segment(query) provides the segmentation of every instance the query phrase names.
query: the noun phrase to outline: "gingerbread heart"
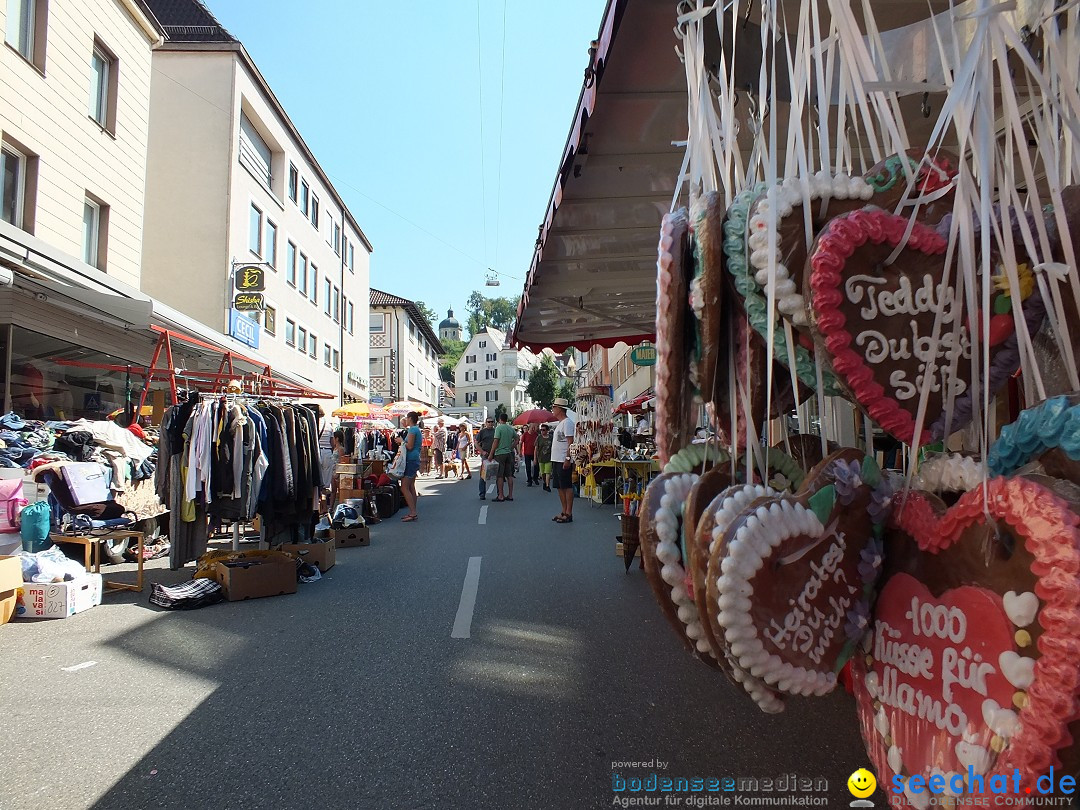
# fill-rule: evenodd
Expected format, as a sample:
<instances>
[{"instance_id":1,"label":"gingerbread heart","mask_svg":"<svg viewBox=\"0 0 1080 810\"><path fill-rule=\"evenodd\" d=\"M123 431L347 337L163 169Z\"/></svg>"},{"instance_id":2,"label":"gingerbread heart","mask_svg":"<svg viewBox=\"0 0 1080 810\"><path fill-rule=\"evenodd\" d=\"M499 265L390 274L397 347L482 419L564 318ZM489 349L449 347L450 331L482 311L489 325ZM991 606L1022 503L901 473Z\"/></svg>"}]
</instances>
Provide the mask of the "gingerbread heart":
<instances>
[{"instance_id":1,"label":"gingerbread heart","mask_svg":"<svg viewBox=\"0 0 1080 810\"><path fill-rule=\"evenodd\" d=\"M829 357L834 373L855 400L881 428L904 443L928 443L942 438L948 422L955 431L971 419L974 391L971 385L971 359L978 346L968 324L982 322L977 313L970 318L954 285L944 282L944 264L947 241L940 233L918 222L912 224L906 245L891 265L884 263L908 233L909 221L872 207L832 219L814 245L806 270L812 299L812 325L823 353ZM1016 334L1011 332L996 343L991 339L991 372L986 383L993 394L1019 366ZM1032 294L1023 308L1033 332L1043 316L1040 298ZM915 437L916 416L924 386L930 388L922 435ZM940 330L936 346L933 340L933 328L940 315ZM1000 292L991 300L996 308L1006 296ZM951 421L946 407L952 399Z\"/></svg>"},{"instance_id":2,"label":"gingerbread heart","mask_svg":"<svg viewBox=\"0 0 1080 810\"><path fill-rule=\"evenodd\" d=\"M691 212L695 263L694 276L690 284L690 303L696 323L694 354L696 361L691 367L691 382L700 393L703 400L709 402L718 396L717 375L721 356L725 284L723 264L723 222L726 209L723 196L716 192L708 192L699 198Z\"/></svg>"},{"instance_id":3,"label":"gingerbread heart","mask_svg":"<svg viewBox=\"0 0 1080 810\"><path fill-rule=\"evenodd\" d=\"M716 585L719 624L731 655L744 670L782 692L803 695L824 695L836 686L836 676L868 624L870 598L880 558L875 534L880 532L882 511L875 499L875 488L882 480L877 464L854 449L845 449L831 455L811 471L798 494L762 498L751 503L726 529L721 540L720 572Z\"/></svg>"},{"instance_id":4,"label":"gingerbread heart","mask_svg":"<svg viewBox=\"0 0 1080 810\"><path fill-rule=\"evenodd\" d=\"M990 448L987 462L993 475L1006 475L1035 460L1039 461L1044 471L1052 477L1061 478L1080 484L1080 394L1070 394L1051 398L1021 412L1017 421L1003 428L998 439Z\"/></svg>"},{"instance_id":5,"label":"gingerbread heart","mask_svg":"<svg viewBox=\"0 0 1080 810\"><path fill-rule=\"evenodd\" d=\"M715 657L703 629L696 605L687 588L687 571L682 552L682 527L685 502L692 488L698 482L698 475L690 473L660 473L647 487L639 514L639 540L647 577L655 597L665 616L680 638L701 660L715 666Z\"/></svg>"},{"instance_id":6,"label":"gingerbread heart","mask_svg":"<svg viewBox=\"0 0 1080 810\"><path fill-rule=\"evenodd\" d=\"M1072 505L1039 482L1022 478L996 478L966 493L949 509L936 496L915 491L894 508L893 525L886 539L886 566L866 655L855 656L853 672L861 729L879 779L885 784L894 777L943 775L946 789L956 796L968 788L955 775L1011 775L1018 768L1022 783L1029 784L1052 765L1072 774L1078 765L1072 741L1080 726L1080 668L1080 519Z\"/></svg>"},{"instance_id":7,"label":"gingerbread heart","mask_svg":"<svg viewBox=\"0 0 1080 810\"><path fill-rule=\"evenodd\" d=\"M689 381L688 349L690 345L688 290L692 257L689 252L689 223L686 208L663 216L658 252L656 343L657 352L656 375L656 421L655 436L658 455L662 464L692 439L694 425L691 418L692 393Z\"/></svg>"}]
</instances>

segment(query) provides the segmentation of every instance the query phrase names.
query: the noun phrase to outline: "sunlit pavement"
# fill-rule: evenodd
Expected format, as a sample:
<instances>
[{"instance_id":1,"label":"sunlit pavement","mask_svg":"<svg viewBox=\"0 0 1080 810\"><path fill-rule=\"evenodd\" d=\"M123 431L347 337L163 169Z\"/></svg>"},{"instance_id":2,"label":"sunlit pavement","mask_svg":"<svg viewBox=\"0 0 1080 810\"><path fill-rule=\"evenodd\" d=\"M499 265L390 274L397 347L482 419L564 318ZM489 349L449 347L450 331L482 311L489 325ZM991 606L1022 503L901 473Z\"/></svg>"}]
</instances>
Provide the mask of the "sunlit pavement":
<instances>
[{"instance_id":1,"label":"sunlit pavement","mask_svg":"<svg viewBox=\"0 0 1080 810\"><path fill-rule=\"evenodd\" d=\"M373 528L371 547L339 550L336 568L293 595L172 613L151 608L144 594L107 595L102 606L69 619L13 623L0 629L0 713L5 743L0 751L0 808L610 808L617 797L659 798L659 806L721 806L665 802L659 794L613 793L613 775L719 778L795 776L828 780L828 806L848 807L847 775L866 762L848 696L790 703L784 716L766 717L719 674L692 660L664 622L638 566L626 573L614 554L615 508L577 501L573 524L553 524L558 495L518 484L514 502L479 501L476 478L466 482L421 480L420 521L402 525L399 514ZM467 616L469 559L479 558L474 612ZM191 574L156 569L148 580L177 582ZM626 762L653 764L633 771Z\"/></svg>"}]
</instances>

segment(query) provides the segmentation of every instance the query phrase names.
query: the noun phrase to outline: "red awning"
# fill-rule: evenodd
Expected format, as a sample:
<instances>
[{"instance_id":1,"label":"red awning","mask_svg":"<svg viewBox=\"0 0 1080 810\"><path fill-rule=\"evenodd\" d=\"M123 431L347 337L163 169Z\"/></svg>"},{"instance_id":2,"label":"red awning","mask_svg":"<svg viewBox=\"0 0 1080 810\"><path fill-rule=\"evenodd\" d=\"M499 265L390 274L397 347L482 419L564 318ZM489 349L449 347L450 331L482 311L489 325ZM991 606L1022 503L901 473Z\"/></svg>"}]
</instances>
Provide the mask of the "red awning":
<instances>
[{"instance_id":1,"label":"red awning","mask_svg":"<svg viewBox=\"0 0 1080 810\"><path fill-rule=\"evenodd\" d=\"M641 413L645 411L644 404L655 396L653 389L647 391L631 400L622 403L615 408L613 412L616 414L630 414Z\"/></svg>"}]
</instances>

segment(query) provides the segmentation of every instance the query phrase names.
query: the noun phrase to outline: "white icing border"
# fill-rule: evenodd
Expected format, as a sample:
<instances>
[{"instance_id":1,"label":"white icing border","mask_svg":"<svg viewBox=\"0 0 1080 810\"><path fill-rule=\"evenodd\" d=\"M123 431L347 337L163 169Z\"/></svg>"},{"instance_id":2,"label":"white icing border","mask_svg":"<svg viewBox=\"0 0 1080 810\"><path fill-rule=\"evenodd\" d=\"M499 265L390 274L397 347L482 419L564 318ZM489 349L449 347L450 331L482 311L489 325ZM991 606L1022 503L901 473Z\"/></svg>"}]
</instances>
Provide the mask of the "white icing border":
<instances>
[{"instance_id":1,"label":"white icing border","mask_svg":"<svg viewBox=\"0 0 1080 810\"><path fill-rule=\"evenodd\" d=\"M747 485L725 497L719 510L715 513L712 540L709 547L710 556L715 552L724 533L737 516L755 499L776 495L775 491L769 487L761 485ZM745 670L728 650L724 648L723 653L729 664L734 678L761 709L767 713L774 714L783 711L784 704L762 680L755 677ZM749 610L749 600L736 594L730 597L721 590L718 598L717 611L732 602L739 604L745 603L745 609ZM725 557L720 563L722 571L729 558Z\"/></svg>"},{"instance_id":2,"label":"white icing border","mask_svg":"<svg viewBox=\"0 0 1080 810\"><path fill-rule=\"evenodd\" d=\"M795 502L784 499L760 507L743 522L728 545L728 553L722 565L723 574L717 581L717 588L725 594L726 606L721 606L717 619L723 628L731 653L743 668L780 691L798 695L823 695L835 688L837 681L835 673L809 671L803 667L796 667L765 651L749 613L749 600L753 593L749 580L761 567L765 558L784 541L796 536L821 537L825 529L814 512Z\"/></svg>"},{"instance_id":3,"label":"white icing border","mask_svg":"<svg viewBox=\"0 0 1080 810\"><path fill-rule=\"evenodd\" d=\"M664 480L664 491L654 517L654 524L657 536L656 556L661 564L660 577L671 588L670 596L676 607L679 619L686 627L686 635L693 643L698 652L715 654L704 632L696 604L684 587L686 571L681 562L679 543L684 506L691 489L699 479L698 474L684 473Z\"/></svg>"},{"instance_id":4,"label":"white icing border","mask_svg":"<svg viewBox=\"0 0 1080 810\"><path fill-rule=\"evenodd\" d=\"M921 464L913 482L915 488L935 493L950 492L964 492L981 486L983 481L990 475L986 464L974 458L956 454L931 457Z\"/></svg>"},{"instance_id":5,"label":"white icing border","mask_svg":"<svg viewBox=\"0 0 1080 810\"><path fill-rule=\"evenodd\" d=\"M754 279L764 291L769 283L769 238L776 243L777 251L774 255L779 259L780 235L778 230L771 231L769 227L769 209L775 205L775 221L778 228L781 220L790 215L796 205L803 205L825 197L842 200L851 199L870 200L874 194L874 188L862 177L850 177L845 172L832 176L820 170L808 180L808 201L802 179L790 176L768 190L764 198L755 204L755 212L749 221L747 242L750 265L756 269ZM787 267L778 259L775 270L775 297L777 309L797 326L808 325L806 300L798 291ZM801 266L795 272L802 273Z\"/></svg>"}]
</instances>

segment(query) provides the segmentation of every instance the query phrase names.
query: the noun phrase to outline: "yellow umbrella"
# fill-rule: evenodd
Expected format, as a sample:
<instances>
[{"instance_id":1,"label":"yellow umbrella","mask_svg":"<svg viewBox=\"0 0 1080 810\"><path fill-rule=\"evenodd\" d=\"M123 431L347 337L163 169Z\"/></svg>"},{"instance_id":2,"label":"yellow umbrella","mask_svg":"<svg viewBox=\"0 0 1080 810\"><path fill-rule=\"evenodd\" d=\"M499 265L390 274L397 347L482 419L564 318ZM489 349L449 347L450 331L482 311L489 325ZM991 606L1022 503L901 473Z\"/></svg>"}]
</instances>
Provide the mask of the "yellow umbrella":
<instances>
[{"instance_id":1,"label":"yellow umbrella","mask_svg":"<svg viewBox=\"0 0 1080 810\"><path fill-rule=\"evenodd\" d=\"M339 418L353 419L363 417L386 417L386 411L380 406L374 406L366 402L358 402L344 405L332 412L332 417Z\"/></svg>"}]
</instances>

